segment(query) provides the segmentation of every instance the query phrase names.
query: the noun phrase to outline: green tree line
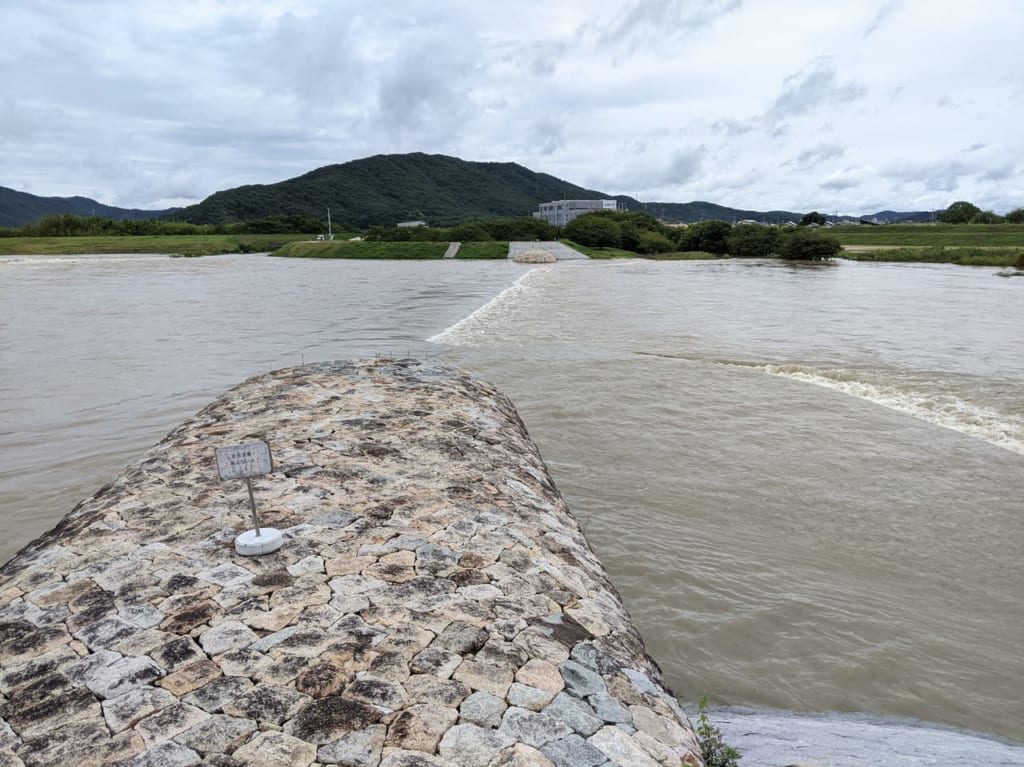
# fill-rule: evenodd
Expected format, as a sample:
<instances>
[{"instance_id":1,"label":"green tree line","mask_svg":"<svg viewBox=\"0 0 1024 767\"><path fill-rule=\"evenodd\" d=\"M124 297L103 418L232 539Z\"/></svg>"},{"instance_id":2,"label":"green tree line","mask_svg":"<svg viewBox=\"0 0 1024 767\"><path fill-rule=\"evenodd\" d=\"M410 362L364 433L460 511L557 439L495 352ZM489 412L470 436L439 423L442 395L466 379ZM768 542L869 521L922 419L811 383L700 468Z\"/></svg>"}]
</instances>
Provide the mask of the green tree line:
<instances>
[{"instance_id":1,"label":"green tree line","mask_svg":"<svg viewBox=\"0 0 1024 767\"><path fill-rule=\"evenodd\" d=\"M327 231L326 225L313 216L301 215L275 215L247 221L217 224L198 224L160 219L124 220L120 221L94 216L82 216L71 214L58 214L46 216L37 221L20 227L0 228L0 236L9 237L124 236L215 234L317 234Z\"/></svg>"},{"instance_id":2,"label":"green tree line","mask_svg":"<svg viewBox=\"0 0 1024 767\"><path fill-rule=\"evenodd\" d=\"M789 228L751 224L733 225L724 221L706 221L683 227L666 226L644 213L600 211L583 215L568 223L563 230L564 236L582 245L601 248L613 247L649 255L678 251L697 251L723 256L759 258L776 256L795 260L818 260L831 258L839 254L841 247L839 241L812 228L798 227Z\"/></svg>"},{"instance_id":3,"label":"green tree line","mask_svg":"<svg viewBox=\"0 0 1024 767\"><path fill-rule=\"evenodd\" d=\"M991 211L986 211L967 201L958 201L951 204L948 208L937 215L938 222L952 224L996 224L1001 223L1024 224L1024 208L1015 209L1004 216L1000 216Z\"/></svg>"}]
</instances>

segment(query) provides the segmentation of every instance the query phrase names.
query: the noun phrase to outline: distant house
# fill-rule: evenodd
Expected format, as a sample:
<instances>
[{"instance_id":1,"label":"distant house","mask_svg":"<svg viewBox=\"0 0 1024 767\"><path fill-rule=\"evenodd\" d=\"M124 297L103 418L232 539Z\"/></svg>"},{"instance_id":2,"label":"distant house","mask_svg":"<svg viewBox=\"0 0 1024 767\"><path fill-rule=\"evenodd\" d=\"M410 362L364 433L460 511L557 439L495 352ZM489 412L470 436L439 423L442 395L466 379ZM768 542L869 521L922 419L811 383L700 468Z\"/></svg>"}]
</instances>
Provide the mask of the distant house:
<instances>
[{"instance_id":1,"label":"distant house","mask_svg":"<svg viewBox=\"0 0 1024 767\"><path fill-rule=\"evenodd\" d=\"M396 224L396 227L423 227L427 226L427 222L420 220L410 221L400 222Z\"/></svg>"},{"instance_id":2,"label":"distant house","mask_svg":"<svg viewBox=\"0 0 1024 767\"><path fill-rule=\"evenodd\" d=\"M534 218L541 219L552 225L561 227L581 215L603 210L619 211L619 204L616 200L600 199L592 199L590 200L563 200L540 203L538 211L532 214Z\"/></svg>"}]
</instances>

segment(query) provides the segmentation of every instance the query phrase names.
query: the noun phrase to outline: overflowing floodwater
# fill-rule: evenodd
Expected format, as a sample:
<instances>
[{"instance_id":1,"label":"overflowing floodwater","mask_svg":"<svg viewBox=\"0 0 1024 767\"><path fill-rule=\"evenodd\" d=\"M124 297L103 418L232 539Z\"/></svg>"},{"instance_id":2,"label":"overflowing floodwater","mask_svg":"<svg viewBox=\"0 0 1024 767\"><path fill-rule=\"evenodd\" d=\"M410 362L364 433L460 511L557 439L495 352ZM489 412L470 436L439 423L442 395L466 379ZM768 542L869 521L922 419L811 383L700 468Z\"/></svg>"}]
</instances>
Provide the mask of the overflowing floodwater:
<instances>
[{"instance_id":1,"label":"overflowing floodwater","mask_svg":"<svg viewBox=\"0 0 1024 767\"><path fill-rule=\"evenodd\" d=\"M213 396L249 375L298 362L378 354L441 357L499 384L514 400L567 500L676 692L689 701L705 691L718 703L795 711L859 712L933 722L1019 740L1024 732L1024 279L999 279L991 269L854 263L802 268L761 261L580 263L530 269L508 263L303 261L244 256L193 259L136 257L0 259L0 558L4 560Z\"/></svg>"}]
</instances>

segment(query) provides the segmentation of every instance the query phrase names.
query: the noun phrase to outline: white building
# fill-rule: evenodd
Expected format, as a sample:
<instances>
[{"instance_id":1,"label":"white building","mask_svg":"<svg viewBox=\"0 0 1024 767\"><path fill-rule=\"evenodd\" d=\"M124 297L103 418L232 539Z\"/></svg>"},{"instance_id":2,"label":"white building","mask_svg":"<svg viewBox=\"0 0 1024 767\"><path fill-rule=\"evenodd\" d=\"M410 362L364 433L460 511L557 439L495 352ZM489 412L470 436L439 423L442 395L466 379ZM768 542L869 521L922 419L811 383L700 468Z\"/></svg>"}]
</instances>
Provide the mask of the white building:
<instances>
[{"instance_id":1,"label":"white building","mask_svg":"<svg viewBox=\"0 0 1024 767\"><path fill-rule=\"evenodd\" d=\"M580 215L603 210L617 211L619 207L617 200L599 199L591 199L589 200L563 200L541 203L538 211L532 214L534 218L542 219L555 226L561 227Z\"/></svg>"}]
</instances>

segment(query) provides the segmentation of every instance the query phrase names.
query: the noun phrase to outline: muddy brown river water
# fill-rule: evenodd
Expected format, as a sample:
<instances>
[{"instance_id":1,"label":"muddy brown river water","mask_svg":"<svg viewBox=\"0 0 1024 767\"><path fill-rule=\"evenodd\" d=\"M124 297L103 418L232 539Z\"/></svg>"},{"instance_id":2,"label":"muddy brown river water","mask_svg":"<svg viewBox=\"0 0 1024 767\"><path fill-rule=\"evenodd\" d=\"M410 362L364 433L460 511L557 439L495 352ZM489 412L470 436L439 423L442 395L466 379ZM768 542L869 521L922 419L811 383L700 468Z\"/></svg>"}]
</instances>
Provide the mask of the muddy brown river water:
<instances>
[{"instance_id":1,"label":"muddy brown river water","mask_svg":"<svg viewBox=\"0 0 1024 767\"><path fill-rule=\"evenodd\" d=\"M715 703L797 712L860 712L902 721L903 716L1021 742L1024 731L1024 279L1000 279L994 269L853 263L807 269L762 261L578 263L534 268L504 263L300 261L248 256L184 259L150 256L0 258L0 557L6 559L213 396L251 374L304 361L379 354L435 357L471 370L501 386L515 402L559 485L670 682L684 701L706 691Z\"/></svg>"}]
</instances>

